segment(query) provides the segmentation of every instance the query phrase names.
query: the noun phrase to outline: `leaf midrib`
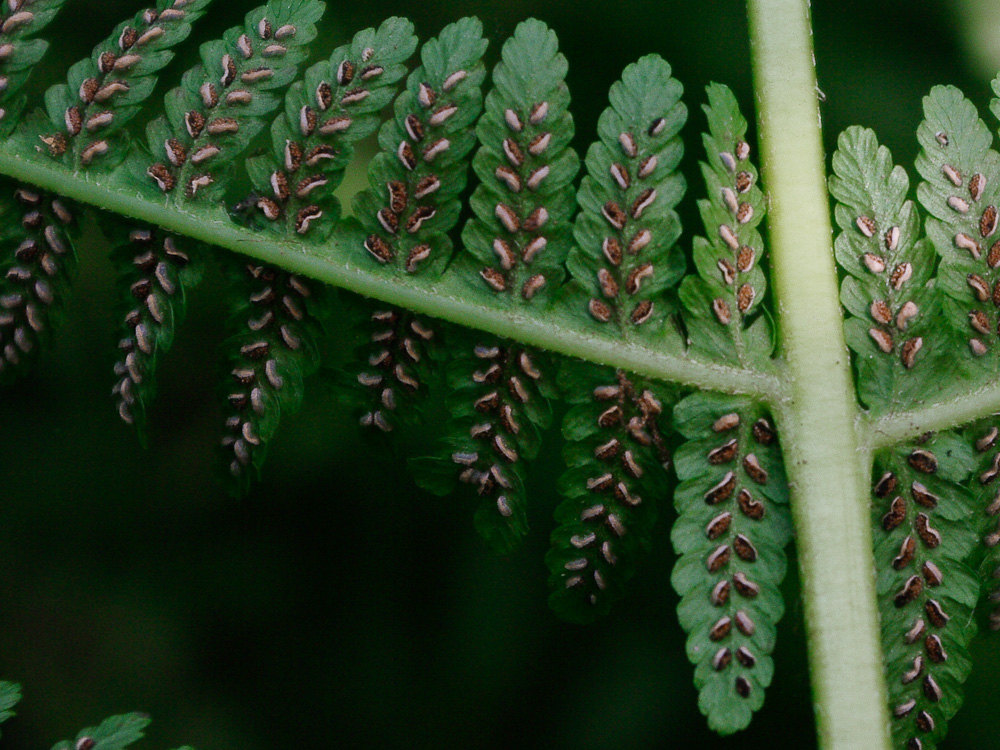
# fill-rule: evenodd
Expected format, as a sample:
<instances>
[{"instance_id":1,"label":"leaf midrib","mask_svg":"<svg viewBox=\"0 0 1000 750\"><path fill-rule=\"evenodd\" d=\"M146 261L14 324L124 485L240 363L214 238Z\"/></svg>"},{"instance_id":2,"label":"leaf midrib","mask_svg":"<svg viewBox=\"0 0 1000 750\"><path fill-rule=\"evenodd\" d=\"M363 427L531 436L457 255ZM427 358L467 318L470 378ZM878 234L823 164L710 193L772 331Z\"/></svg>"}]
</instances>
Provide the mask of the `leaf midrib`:
<instances>
[{"instance_id":1,"label":"leaf midrib","mask_svg":"<svg viewBox=\"0 0 1000 750\"><path fill-rule=\"evenodd\" d=\"M713 363L668 350L666 336L663 347L653 347L641 342L619 340L617 331L599 331L566 311L551 309L498 309L488 296L453 274L434 279L417 276L394 277L352 261L353 256L368 261L362 250L364 235L359 227L344 221L322 246L272 238L257 231L235 225L221 207L192 204L176 206L142 197L124 173L73 172L63 166L24 156L35 152L35 146L23 136L15 136L0 145L0 173L92 206L160 226L169 231L257 259L319 281L408 309L551 351L665 381L711 390L756 396L773 403L783 398L784 387L779 375Z\"/></svg>"}]
</instances>

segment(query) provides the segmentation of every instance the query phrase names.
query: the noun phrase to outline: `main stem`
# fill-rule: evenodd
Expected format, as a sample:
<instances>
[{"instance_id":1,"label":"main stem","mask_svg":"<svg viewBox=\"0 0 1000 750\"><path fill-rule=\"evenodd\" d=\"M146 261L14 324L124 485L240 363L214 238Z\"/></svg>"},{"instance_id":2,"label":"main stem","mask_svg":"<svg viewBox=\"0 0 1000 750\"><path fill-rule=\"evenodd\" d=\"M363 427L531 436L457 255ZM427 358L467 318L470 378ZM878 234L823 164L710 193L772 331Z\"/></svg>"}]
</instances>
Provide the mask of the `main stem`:
<instances>
[{"instance_id":1,"label":"main stem","mask_svg":"<svg viewBox=\"0 0 1000 750\"><path fill-rule=\"evenodd\" d=\"M777 408L783 434L783 447L791 490L805 608L811 675L820 746L824 750L890 750L889 725L879 634L869 510L870 455L860 447L856 427L860 418L844 336L834 259L808 5L807 0L748 0L764 176L770 201L769 228L775 294L779 304L781 340L788 366L790 397Z\"/></svg>"}]
</instances>

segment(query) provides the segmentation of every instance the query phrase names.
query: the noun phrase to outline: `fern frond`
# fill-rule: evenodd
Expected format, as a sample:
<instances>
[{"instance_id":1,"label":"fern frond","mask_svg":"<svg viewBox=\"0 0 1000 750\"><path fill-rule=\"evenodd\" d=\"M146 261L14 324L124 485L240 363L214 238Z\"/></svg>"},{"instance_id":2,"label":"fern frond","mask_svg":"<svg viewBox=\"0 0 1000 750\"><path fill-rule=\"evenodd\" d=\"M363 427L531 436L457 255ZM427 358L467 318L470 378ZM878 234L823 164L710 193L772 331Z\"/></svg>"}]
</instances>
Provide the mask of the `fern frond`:
<instances>
[{"instance_id":1,"label":"fern frond","mask_svg":"<svg viewBox=\"0 0 1000 750\"><path fill-rule=\"evenodd\" d=\"M184 41L190 33L192 23L202 16L211 0L158 0L157 7L140 11L133 18L118 25L109 36L95 47L91 56L69 68L67 83L53 86L46 92L45 103L50 122L38 136L47 146L50 155L69 167L113 166L126 156L126 146L118 134L141 110L142 105L154 90L158 73L174 56L170 49Z\"/></svg>"},{"instance_id":2,"label":"fern frond","mask_svg":"<svg viewBox=\"0 0 1000 750\"><path fill-rule=\"evenodd\" d=\"M308 57L308 45L316 36L315 23L322 14L325 5L317 0L273 0L247 14L244 26L229 29L221 40L207 43L201 47L202 64L184 74L182 84L168 93L165 99L167 115L153 121L147 128L147 137L152 160L135 157L129 161L147 194L167 194L172 202L180 203L186 200L209 201L224 192L230 167L246 151L255 135L264 128L273 112L280 107L282 99L271 92L283 90L296 78L299 65Z\"/></svg>"},{"instance_id":3,"label":"fern frond","mask_svg":"<svg viewBox=\"0 0 1000 750\"><path fill-rule=\"evenodd\" d=\"M453 417L448 426L451 461L456 465L459 481L474 487L481 500L475 516L475 527L480 534L497 552L508 552L520 542L528 531L525 486L527 464L536 457L541 443L540 433L551 424L550 399L556 395L555 384L551 381L552 363L544 353L488 337L477 337L475 347L465 346L456 354L449 368L450 410Z\"/></svg>"},{"instance_id":4,"label":"fern frond","mask_svg":"<svg viewBox=\"0 0 1000 750\"><path fill-rule=\"evenodd\" d=\"M942 367L952 367L942 355L949 343L938 318L940 305L936 287L929 283L934 272L935 258L932 244L920 238L920 223L914 203L907 199L910 183L904 168L893 165L890 152L878 143L873 131L852 126L841 134L832 161L834 172L829 181L830 192L837 201L835 216L840 229L835 245L837 263L848 273L841 286L841 302L851 315L845 323L846 341L855 354L860 399L873 411L888 411L923 398L930 383L947 376Z\"/></svg>"},{"instance_id":5,"label":"fern frond","mask_svg":"<svg viewBox=\"0 0 1000 750\"><path fill-rule=\"evenodd\" d=\"M787 507L788 489L775 430L762 407L746 399L713 394L693 394L674 408L674 425L687 441L676 451L675 464L680 483L674 498L679 517L670 535L679 558L672 574L672 584L682 598L678 608L679 622L688 633L687 656L695 666L695 684L699 690L699 706L712 729L725 735L745 728L764 701L764 692L772 680L775 627L785 608L778 588L786 571L785 546L791 537L791 522Z\"/></svg>"},{"instance_id":6,"label":"fern frond","mask_svg":"<svg viewBox=\"0 0 1000 750\"><path fill-rule=\"evenodd\" d=\"M39 33L55 18L66 0L14 0L0 6L0 85L0 134L7 135L18 123L25 105L25 98L22 91L34 67L44 56L49 46L47 41L31 38Z\"/></svg>"},{"instance_id":7,"label":"fern frond","mask_svg":"<svg viewBox=\"0 0 1000 750\"><path fill-rule=\"evenodd\" d=\"M991 630L1000 630L1000 586L995 582L1000 576L1000 505L1000 483L996 482L1000 474L1000 451L998 445L1000 426L996 418L992 417L970 426L966 431L968 441L976 450L976 465L973 471L972 493L975 512L973 523L979 536L981 560L978 569L987 601L991 607L988 622Z\"/></svg>"},{"instance_id":8,"label":"fern frond","mask_svg":"<svg viewBox=\"0 0 1000 750\"><path fill-rule=\"evenodd\" d=\"M106 219L104 223L111 243L113 263L121 271L118 282L123 308L123 334L118 346L120 357L114 368L116 382L113 390L119 415L126 424L135 425L141 440L145 438L146 409L155 396L157 361L171 348L175 333L185 316L187 291L202 277L205 251L203 245L152 227L142 227L129 223Z\"/></svg>"},{"instance_id":9,"label":"fern frond","mask_svg":"<svg viewBox=\"0 0 1000 750\"><path fill-rule=\"evenodd\" d=\"M923 180L918 186L918 198L931 217L926 220L926 231L941 259L937 283L949 299L944 306L944 319L967 341L968 347L962 355L951 359L951 365L983 372L995 370L1000 350L996 345L1000 275L995 270L1000 264L1000 239L996 235L1000 197L1000 154L991 148L993 137L971 102L955 87L936 86L924 100L924 119L917 132L921 150L915 165Z\"/></svg>"},{"instance_id":10,"label":"fern frond","mask_svg":"<svg viewBox=\"0 0 1000 750\"><path fill-rule=\"evenodd\" d=\"M26 374L35 363L54 326L76 268L76 258L73 242L76 231L76 206L68 201L4 180L0 184L0 214L4 217L0 232L0 355L0 383L9 383Z\"/></svg>"},{"instance_id":11,"label":"fern frond","mask_svg":"<svg viewBox=\"0 0 1000 750\"><path fill-rule=\"evenodd\" d=\"M0 724L17 714L12 709L21 701L21 686L18 684L4 681L0 681Z\"/></svg>"},{"instance_id":12,"label":"fern frond","mask_svg":"<svg viewBox=\"0 0 1000 750\"><path fill-rule=\"evenodd\" d=\"M167 162L152 165L141 179L148 182L150 178L176 201L199 199L223 192L232 163L248 149L254 135L263 128L265 119L280 107L280 100L269 91L290 85L307 53L307 44L316 36L315 24L325 7L316 0L275 0L247 14L244 26L227 30L222 40L201 46L203 64L185 73L183 85L166 95L167 117L152 122L147 129L152 153L166 152ZM125 356L115 367L119 414L126 423L143 425L147 406L155 392L155 368L159 356L171 346L176 327L183 318L186 289L201 277L200 264L190 262L201 248L174 235L143 225L126 226L126 230L112 229L115 262L122 271L123 297L133 296L141 304L128 307L120 347ZM173 190L178 179L189 186L186 190ZM132 157L133 169L139 157ZM156 190L145 184L146 192Z\"/></svg>"},{"instance_id":13,"label":"fern frond","mask_svg":"<svg viewBox=\"0 0 1000 750\"><path fill-rule=\"evenodd\" d=\"M297 276L277 268L233 259L227 265L232 278L233 311L227 326L232 335L224 346L230 366L226 381L226 398L229 409L222 446L228 472L234 480L237 494L246 494L251 481L258 478L269 442L274 435L281 415L295 412L301 404L304 378L318 369L319 359L315 341L319 328L314 286Z\"/></svg>"},{"instance_id":14,"label":"fern frond","mask_svg":"<svg viewBox=\"0 0 1000 750\"><path fill-rule=\"evenodd\" d=\"M65 740L55 744L51 750L122 750L142 738L150 720L147 715L136 713L131 713L107 717L96 727L90 727L81 731L73 741Z\"/></svg>"},{"instance_id":15,"label":"fern frond","mask_svg":"<svg viewBox=\"0 0 1000 750\"><path fill-rule=\"evenodd\" d=\"M562 281L564 260L572 241L571 219L575 209L572 185L580 160L569 146L574 130L565 78L568 66L554 33L541 21L529 20L518 25L512 37L505 42L476 132L480 146L472 163L480 181L470 201L475 217L468 221L463 232L464 253L449 272L477 278L496 299L498 307L539 306ZM524 482L528 463L539 451L539 432L550 426L551 410L545 400L555 394L548 356L491 336L477 336L450 364L454 419L449 424L445 453L456 465L460 480L475 485L483 499L476 514L476 527L495 549L507 552L528 532Z\"/></svg>"},{"instance_id":16,"label":"fern frond","mask_svg":"<svg viewBox=\"0 0 1000 750\"><path fill-rule=\"evenodd\" d=\"M376 130L380 112L396 95L396 84L406 73L405 61L411 57L417 45L412 22L396 17L385 20L378 29L369 28L355 34L351 43L335 50L328 61L313 66L306 71L305 80L292 85L285 98L285 113L276 120L271 130L272 155L250 159L247 168L258 195L255 205L262 220L257 223L287 235L306 234L316 222L318 216L325 215L331 220L323 224L327 233L339 215L339 204L333 196L354 153L354 143Z\"/></svg>"},{"instance_id":17,"label":"fern frond","mask_svg":"<svg viewBox=\"0 0 1000 750\"><path fill-rule=\"evenodd\" d=\"M952 433L942 433L926 441L902 445L879 453L875 458L873 519L878 592L882 623L882 637L895 744L901 750L931 750L945 734L946 724L962 703L961 685L972 667L967 647L976 630L972 614L980 592L976 575L963 563L976 543L972 498L962 484L974 467L973 450L967 441Z\"/></svg>"},{"instance_id":18,"label":"fern frond","mask_svg":"<svg viewBox=\"0 0 1000 750\"><path fill-rule=\"evenodd\" d=\"M441 325L404 309L381 306L368 300L358 300L350 307L366 319L357 326L367 334L367 340L356 349L355 356L366 364L354 376L354 380L372 396L364 401L359 418L360 426L367 428L372 427L383 432L391 432L398 423L413 423L420 416L416 406L423 401L430 383L434 381L436 373L435 364L431 362L432 353L440 347Z\"/></svg>"},{"instance_id":19,"label":"fern frond","mask_svg":"<svg viewBox=\"0 0 1000 750\"><path fill-rule=\"evenodd\" d=\"M766 317L757 312L766 292L766 280L760 265L765 249L757 227L765 216L765 203L755 166L749 161L750 147L746 139L747 124L731 91L723 85L713 84L707 88L709 103L704 107L710 132L703 136L708 162L701 165L709 198L698 203L707 238L696 237L693 244L693 257L698 276L688 276L681 285L679 295L685 310L684 320L691 346L705 355L761 365L767 360L773 347L771 328Z\"/></svg>"},{"instance_id":20,"label":"fern frond","mask_svg":"<svg viewBox=\"0 0 1000 750\"><path fill-rule=\"evenodd\" d=\"M564 498L554 513L558 524L551 536L551 548L545 559L550 572L550 606L563 618L573 622L589 622L608 613L614 601L622 598L625 584L650 546L650 538L657 516L657 500L665 494L670 456L661 427L664 401L674 395L667 387L606 369L566 361L559 376L562 389L570 403L577 404L565 415L562 431L567 442L562 452L568 469L559 480L559 489Z\"/></svg>"},{"instance_id":21,"label":"fern frond","mask_svg":"<svg viewBox=\"0 0 1000 750\"><path fill-rule=\"evenodd\" d=\"M678 133L687 119L687 109L680 101L683 86L671 76L670 66L657 55L648 55L625 69L621 80L610 88L610 107L603 112L598 123L599 140L590 147L585 160L587 171L577 196L581 211L576 220L574 235L578 245L569 255L567 268L585 292L573 287L567 295L571 303L602 325L610 323L621 330L626 340L634 338L641 329L659 338L662 334L662 323L670 308L662 293L679 282L685 267L683 255L675 245L682 229L674 208L685 192L685 179L676 170L684 150Z\"/></svg>"},{"instance_id":22,"label":"fern frond","mask_svg":"<svg viewBox=\"0 0 1000 750\"><path fill-rule=\"evenodd\" d=\"M367 232L363 249L369 260L391 272L416 273L442 269L450 259L453 245L446 233L456 225L461 207L459 196L465 188L468 169L466 157L476 141L470 129L482 110L481 86L486 73L481 59L489 42L482 38L482 27L478 19L464 18L445 27L438 37L425 43L421 50L421 66L409 75L405 91L396 100L394 118L383 125L379 133L380 151L368 168L370 188L357 196L353 209Z\"/></svg>"},{"instance_id":23,"label":"fern frond","mask_svg":"<svg viewBox=\"0 0 1000 750\"><path fill-rule=\"evenodd\" d=\"M449 326L447 350L452 354L447 369L448 405L451 416L445 429L446 435L438 441L433 456L410 461L417 482L428 491L441 495L452 495L459 483L470 486L480 499L475 516L475 528L497 553L508 553L521 542L528 531L525 483L528 463L536 457L541 445L541 433L551 425L551 401L558 393L551 374L554 370L550 355L503 340Z\"/></svg>"},{"instance_id":24,"label":"fern frond","mask_svg":"<svg viewBox=\"0 0 1000 750\"><path fill-rule=\"evenodd\" d=\"M367 234L363 244L368 263L392 273L439 274L451 258L453 247L448 234L458 222L461 206L459 196L466 187L469 153L476 142L470 127L482 112L483 98L481 88L486 73L481 59L487 47L479 20L466 17L445 27L437 38L428 41L421 49L421 65L408 76L406 90L396 99L393 118L379 129L380 152L368 167L369 188L357 196L353 207ZM354 372L360 385L377 393L371 408L365 407L360 424L389 432L401 413L410 418L413 410L397 408L427 390L423 379L434 374L429 362L434 356L435 322L380 303L361 302L368 322L366 342L359 353L370 367L387 370L383 375L363 365ZM389 350L396 346L405 347L398 355Z\"/></svg>"},{"instance_id":25,"label":"fern frond","mask_svg":"<svg viewBox=\"0 0 1000 750\"><path fill-rule=\"evenodd\" d=\"M497 293L497 304L503 306L521 304L545 297L562 282L564 260L572 244L571 218L576 210L572 183L579 168L579 159L569 144L574 134L573 120L568 108L570 97L564 80L568 66L555 35L544 23L533 19L521 23L502 47L502 58L493 72L493 88L486 98L485 112L475 129L480 146L472 163L480 182L469 203L476 216L467 223L462 234L464 248L475 257L475 268L488 288Z\"/></svg>"}]
</instances>

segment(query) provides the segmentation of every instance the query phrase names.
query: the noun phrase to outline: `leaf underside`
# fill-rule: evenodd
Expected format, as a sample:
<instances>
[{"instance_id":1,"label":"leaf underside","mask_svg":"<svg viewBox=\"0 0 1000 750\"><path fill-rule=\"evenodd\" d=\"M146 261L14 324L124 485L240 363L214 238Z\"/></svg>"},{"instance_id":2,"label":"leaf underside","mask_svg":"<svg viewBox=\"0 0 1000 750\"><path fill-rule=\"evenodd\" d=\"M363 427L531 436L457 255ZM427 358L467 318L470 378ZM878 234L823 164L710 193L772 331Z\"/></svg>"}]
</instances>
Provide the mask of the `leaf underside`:
<instances>
[{"instance_id":1,"label":"leaf underside","mask_svg":"<svg viewBox=\"0 0 1000 750\"><path fill-rule=\"evenodd\" d=\"M688 441L678 449L675 459L679 485L673 499L679 515L671 536L678 559L672 575L673 586L682 597L678 611L681 624L688 633L687 653L695 668L695 683L699 690L699 706L712 728L725 735L747 727L753 712L760 708L773 674L772 652L775 641L775 627L785 608L778 588L786 569L785 547L791 536L787 489L774 427L760 406L739 398L695 393L679 403L674 410L674 426Z\"/></svg>"},{"instance_id":2,"label":"leaf underside","mask_svg":"<svg viewBox=\"0 0 1000 750\"><path fill-rule=\"evenodd\" d=\"M410 21L390 17L306 68L323 4L315 0L271 0L199 52L200 60L151 112L144 109L163 70L211 0L162 0L118 26L27 114L26 80L47 46L32 37L56 16L61 0L35 0L27 16L7 2L0 9L0 126L15 166L81 197L144 220L100 217L120 282L122 328L114 392L120 416L143 432L157 374L208 260L220 257L229 285L222 395L226 406L221 462L238 495L257 477L281 416L298 408L332 304L323 280L406 303L424 299L446 318L492 331L476 334L401 306L344 295L338 302L363 340L344 378L361 424L384 432L422 420L422 399L444 383L451 417L432 457L413 462L425 487L444 493L468 484L477 498L475 527L497 551L511 551L527 533L526 477L560 398L571 405L561 425L565 466L547 561L553 610L571 622L588 622L610 611L647 553L660 502L671 494L678 516L670 535L678 557L672 577L702 710L711 728L725 735L746 727L769 685L791 523L778 435L767 404L776 402L774 304L768 293L766 248L759 229L767 208L735 96L722 84L707 87L702 236L686 255L676 208L684 195L681 85L658 55L643 56L615 83L580 172L564 59L554 33L539 20L524 21L505 44L488 82L481 22L464 17L424 44L409 76L407 62L419 46ZM1000 156L974 106L953 87L936 87L925 100L915 204L907 175L869 130L852 127L840 135L831 178L845 326L862 405L876 418L917 407L937 384L958 374L985 382L996 369L1000 323ZM936 747L960 703L980 588L998 567L997 425L989 420L877 451L873 469L873 533L894 742L907 750ZM0 383L21 376L35 362L58 318L76 266L73 242L86 210L70 199L5 179L0 186ZM380 151L368 166L368 184L345 219L335 194L359 140L376 132ZM141 737L148 718L132 713L108 719L55 749L68 750L90 736L99 750L117 750ZM560 359L534 345L557 335L592 364ZM11 716L19 688L0 682L0 721ZM684 391L714 375L732 395ZM216 253L222 243L262 262ZM477 182L465 207L470 166Z\"/></svg>"}]
</instances>

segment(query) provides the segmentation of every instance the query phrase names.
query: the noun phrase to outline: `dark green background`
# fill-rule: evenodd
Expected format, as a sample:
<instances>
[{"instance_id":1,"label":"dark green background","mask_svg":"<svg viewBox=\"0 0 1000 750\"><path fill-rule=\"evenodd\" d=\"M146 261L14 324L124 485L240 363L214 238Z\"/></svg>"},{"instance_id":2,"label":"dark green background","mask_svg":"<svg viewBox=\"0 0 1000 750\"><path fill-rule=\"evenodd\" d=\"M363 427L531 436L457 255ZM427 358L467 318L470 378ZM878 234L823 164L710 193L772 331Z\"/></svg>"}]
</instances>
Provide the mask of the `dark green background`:
<instances>
[{"instance_id":1,"label":"dark green background","mask_svg":"<svg viewBox=\"0 0 1000 750\"><path fill-rule=\"evenodd\" d=\"M751 730L734 738L715 739L699 715L670 585L669 502L664 499L654 553L633 580L630 595L607 620L586 628L565 625L547 611L544 555L560 465L557 439L550 440L533 473L532 537L523 550L503 560L489 554L472 530L473 501L429 496L414 489L400 457L362 438L327 387L312 387L302 413L286 421L270 455L264 483L244 503L231 500L215 483L214 447L220 420L215 380L223 311L209 283L192 296L188 321L163 372L147 451L117 419L110 394L116 324L111 266L94 235L80 248L81 272L66 321L36 378L0 394L0 676L25 683L19 718L2 728L7 749L43 748L110 713L141 708L155 715L148 748L191 744L202 750L261 750L273 748L808 748L814 746L801 602L794 579L789 581L774 684ZM490 62L518 21L533 14L556 28L569 61L579 151L585 151L609 88L625 64L656 51L673 63L692 113L685 168L696 191L704 85L713 79L733 86L749 115L752 101L744 8L738 1L597 3L592 0L421 3L376 1L332 4L324 26L325 50L390 14L409 15L425 39L462 14L478 13L492 39ZM912 163L921 97L933 83L956 82L985 110L989 83L967 72L957 19L937 2L814 2L816 43L828 149L840 129L854 122L874 127L901 162ZM51 83L139 3L69 0L41 81ZM978 639L967 706L953 723L946 748L996 748L1000 719L991 702L1000 665L993 643ZM239 20L252 3L218 0L184 50ZM684 208L685 227L697 228L690 200Z\"/></svg>"}]
</instances>

